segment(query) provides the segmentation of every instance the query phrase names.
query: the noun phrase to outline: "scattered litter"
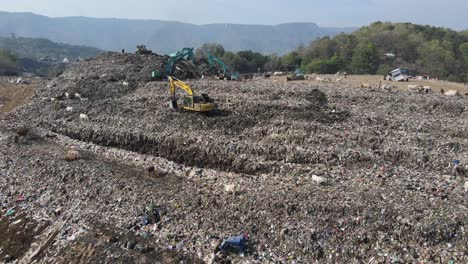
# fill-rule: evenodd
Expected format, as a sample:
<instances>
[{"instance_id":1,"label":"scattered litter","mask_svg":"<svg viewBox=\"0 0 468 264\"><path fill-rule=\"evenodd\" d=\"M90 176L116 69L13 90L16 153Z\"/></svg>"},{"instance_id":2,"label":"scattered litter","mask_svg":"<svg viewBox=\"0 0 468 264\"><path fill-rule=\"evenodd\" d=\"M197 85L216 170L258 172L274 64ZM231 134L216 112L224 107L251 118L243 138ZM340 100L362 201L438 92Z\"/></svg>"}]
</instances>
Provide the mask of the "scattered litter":
<instances>
[{"instance_id":1,"label":"scattered litter","mask_svg":"<svg viewBox=\"0 0 468 264\"><path fill-rule=\"evenodd\" d=\"M141 224L143 225L141 226L146 226L152 224L156 224L160 222L161 218L160 213L158 209L153 202L150 202L145 208L144 213Z\"/></svg>"},{"instance_id":2,"label":"scattered litter","mask_svg":"<svg viewBox=\"0 0 468 264\"><path fill-rule=\"evenodd\" d=\"M232 194L235 194L235 190L236 192L235 187L237 187L233 184L226 184L228 185L224 185L224 188L225 192Z\"/></svg>"},{"instance_id":3,"label":"scattered litter","mask_svg":"<svg viewBox=\"0 0 468 264\"><path fill-rule=\"evenodd\" d=\"M235 252L226 256L225 262L238 262L236 252L246 251L243 262L262 263L345 263L350 260L384 263L394 260L410 263L435 261L448 263L453 256L463 256L466 246L464 205L467 187L465 169L457 172L461 176L453 177L454 159L460 160L459 169L463 169L467 153L468 125L466 121L466 98L403 92L374 92L344 83L314 81L316 76L302 82L287 82L280 78L255 78L247 83L213 81L207 73L205 80L189 80L197 92L208 93L219 102L220 112L213 115L194 115L182 112L172 112L167 109L168 82L151 80L151 71L163 69L164 57L155 55L119 55L111 53L93 59L72 64L64 74L51 82L58 84L53 88L40 85L31 101L0 121L1 137L12 135L19 124L29 124L34 131L26 144L1 144L0 174L6 182L0 192L2 215L13 206L45 223L55 223L69 212L73 217L67 225L68 233L46 239L55 246L48 249L46 262L54 262L49 257L69 252L81 254L68 239L87 243L88 239L102 239L92 244L92 251L104 257L129 255L145 249L147 242L161 249L170 248L178 251L172 253L202 258L213 253L212 241L218 242L242 230L256 237L250 248L240 250L242 238L224 243L223 249ZM74 113L57 110L58 103L49 103L39 98L57 98L67 92L90 100L60 101L65 106L74 106ZM175 73L186 77L198 75L197 65L185 60L173 69ZM86 157L85 162L65 162L64 158L71 145ZM93 230L83 241L73 232L87 225ZM154 166L153 176L160 170L172 176L163 178L147 176L149 166ZM128 240L142 245L132 253L125 250ZM78 113L88 114L92 119L78 122ZM118 244L106 242L109 235L119 236ZM86 204L72 211L69 207L79 200ZM28 198L19 204L14 200L22 193ZM226 193L237 192L237 196L230 198ZM14 215L3 220L17 221ZM30 224L28 219L16 226ZM96 230L103 225L107 230Z\"/></svg>"},{"instance_id":4,"label":"scattered litter","mask_svg":"<svg viewBox=\"0 0 468 264\"><path fill-rule=\"evenodd\" d=\"M16 212L17 211L13 209L9 209L6 213L6 216L11 216L15 214Z\"/></svg>"},{"instance_id":5,"label":"scattered litter","mask_svg":"<svg viewBox=\"0 0 468 264\"><path fill-rule=\"evenodd\" d=\"M248 248L249 243L249 239L247 235L243 233L243 235L234 236L227 239L223 241L219 247L220 252L238 254L242 256L244 256Z\"/></svg>"},{"instance_id":6,"label":"scattered litter","mask_svg":"<svg viewBox=\"0 0 468 264\"><path fill-rule=\"evenodd\" d=\"M80 155L79 151L73 148L69 150L67 151L69 152L67 152L65 160L70 161L75 161L80 159Z\"/></svg>"},{"instance_id":7,"label":"scattered litter","mask_svg":"<svg viewBox=\"0 0 468 264\"><path fill-rule=\"evenodd\" d=\"M327 180L324 178L316 175L312 175L312 179L315 183L319 184L323 184L326 183Z\"/></svg>"},{"instance_id":8,"label":"scattered litter","mask_svg":"<svg viewBox=\"0 0 468 264\"><path fill-rule=\"evenodd\" d=\"M458 96L460 95L459 91L454 90L450 90L444 93L444 94L448 96Z\"/></svg>"}]
</instances>

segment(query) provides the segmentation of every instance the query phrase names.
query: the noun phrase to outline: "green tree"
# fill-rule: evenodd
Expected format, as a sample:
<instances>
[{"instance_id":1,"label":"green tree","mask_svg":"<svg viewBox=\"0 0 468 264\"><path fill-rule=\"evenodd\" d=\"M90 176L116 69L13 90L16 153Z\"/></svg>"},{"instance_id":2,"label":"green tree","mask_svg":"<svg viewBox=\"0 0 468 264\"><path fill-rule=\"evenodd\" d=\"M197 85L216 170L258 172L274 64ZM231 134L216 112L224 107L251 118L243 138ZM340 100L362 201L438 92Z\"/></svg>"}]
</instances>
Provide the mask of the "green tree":
<instances>
[{"instance_id":1,"label":"green tree","mask_svg":"<svg viewBox=\"0 0 468 264\"><path fill-rule=\"evenodd\" d=\"M460 51L464 60L463 71L466 73L464 74L460 74L460 79L464 82L468 82L468 42L464 42L466 43L461 44L459 48ZM467 37L468 39L468 36Z\"/></svg>"},{"instance_id":2,"label":"green tree","mask_svg":"<svg viewBox=\"0 0 468 264\"><path fill-rule=\"evenodd\" d=\"M300 67L300 66L302 63L302 59L297 52L291 52L283 57L281 61L282 61L282 65L290 66L295 67Z\"/></svg>"},{"instance_id":3,"label":"green tree","mask_svg":"<svg viewBox=\"0 0 468 264\"><path fill-rule=\"evenodd\" d=\"M214 56L220 58L224 56L225 52L225 50L223 46L219 44L215 43L204 43L201 47L197 48L195 52L195 56L198 58L205 58L209 55L207 54L210 53Z\"/></svg>"},{"instance_id":4,"label":"green tree","mask_svg":"<svg viewBox=\"0 0 468 264\"><path fill-rule=\"evenodd\" d=\"M418 51L420 59L420 63L429 74L439 78L446 78L454 73L457 69L457 64L452 51L445 48L442 43L438 40L432 40L434 41L424 43L421 47L418 48Z\"/></svg>"},{"instance_id":5,"label":"green tree","mask_svg":"<svg viewBox=\"0 0 468 264\"><path fill-rule=\"evenodd\" d=\"M378 75L385 75L387 74L395 68L396 67L393 67L387 64L381 64L378 69L377 72Z\"/></svg>"},{"instance_id":6,"label":"green tree","mask_svg":"<svg viewBox=\"0 0 468 264\"><path fill-rule=\"evenodd\" d=\"M313 60L318 59L316 58L324 59L328 59L332 57L336 52L336 47L337 45L335 40L330 39L330 37L326 37L319 39L311 43L308 48L305 48L301 50L299 54L302 56L303 60L302 59L302 64L307 64Z\"/></svg>"},{"instance_id":7,"label":"green tree","mask_svg":"<svg viewBox=\"0 0 468 264\"><path fill-rule=\"evenodd\" d=\"M467 65L468 67L468 42L466 42L462 44L459 47L459 49L464 59L464 61Z\"/></svg>"},{"instance_id":8,"label":"green tree","mask_svg":"<svg viewBox=\"0 0 468 264\"><path fill-rule=\"evenodd\" d=\"M239 71L239 69L237 67L238 65L239 67L241 58L236 54L232 52L228 51L226 51L222 59L228 66L230 66L233 71Z\"/></svg>"},{"instance_id":9,"label":"green tree","mask_svg":"<svg viewBox=\"0 0 468 264\"><path fill-rule=\"evenodd\" d=\"M269 56L268 56L267 60L264 66L265 71L275 71L280 70L281 64L281 59L278 55L274 54L273 54Z\"/></svg>"},{"instance_id":10,"label":"green tree","mask_svg":"<svg viewBox=\"0 0 468 264\"><path fill-rule=\"evenodd\" d=\"M346 69L360 74L369 73L376 73L383 74L392 69L400 67L411 69L421 74L429 74L441 78L462 81L468 81L468 30L459 32L445 28L417 25L409 23L391 23L378 21L362 28L350 34L340 34L332 38L327 37L315 40L310 45L301 47L293 52L282 57L282 66L297 67L301 64L305 70L311 72L330 72L337 68L330 60L335 55L342 59ZM383 55L390 52L394 53L397 58L387 58Z\"/></svg>"},{"instance_id":11,"label":"green tree","mask_svg":"<svg viewBox=\"0 0 468 264\"><path fill-rule=\"evenodd\" d=\"M268 59L267 57L259 53L248 50L249 51L241 51L236 54L231 53L227 56L227 51L224 57L227 64L233 66L231 67L237 71L245 73L250 72L256 72L259 68L264 69L266 63Z\"/></svg>"},{"instance_id":12,"label":"green tree","mask_svg":"<svg viewBox=\"0 0 468 264\"><path fill-rule=\"evenodd\" d=\"M335 37L336 45L336 54L341 58L348 64L350 64L351 63L355 47L357 46L357 42L356 38L352 35L342 33L342 34L339 35Z\"/></svg>"},{"instance_id":13,"label":"green tree","mask_svg":"<svg viewBox=\"0 0 468 264\"><path fill-rule=\"evenodd\" d=\"M0 68L4 68L9 69L16 68L16 63L17 59L15 55L10 51L5 49L0 49Z\"/></svg>"},{"instance_id":14,"label":"green tree","mask_svg":"<svg viewBox=\"0 0 468 264\"><path fill-rule=\"evenodd\" d=\"M360 43L356 48L353 56L351 65L353 72L360 74L374 74L378 67L379 59L379 55L375 45L372 43Z\"/></svg>"},{"instance_id":15,"label":"green tree","mask_svg":"<svg viewBox=\"0 0 468 264\"><path fill-rule=\"evenodd\" d=\"M306 71L309 73L330 74L333 74L345 68L345 64L343 60L339 57L337 56L333 56L332 58L328 59L316 59L306 65Z\"/></svg>"}]
</instances>

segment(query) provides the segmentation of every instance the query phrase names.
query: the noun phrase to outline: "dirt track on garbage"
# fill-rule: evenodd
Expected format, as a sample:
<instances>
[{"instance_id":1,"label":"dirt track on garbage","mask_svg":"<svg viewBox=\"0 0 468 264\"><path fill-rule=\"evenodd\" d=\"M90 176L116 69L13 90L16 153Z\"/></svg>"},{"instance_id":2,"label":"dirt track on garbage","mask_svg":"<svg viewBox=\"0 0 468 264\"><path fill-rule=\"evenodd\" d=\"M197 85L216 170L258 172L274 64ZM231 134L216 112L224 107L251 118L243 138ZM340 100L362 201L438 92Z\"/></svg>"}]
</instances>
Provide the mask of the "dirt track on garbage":
<instances>
[{"instance_id":1,"label":"dirt track on garbage","mask_svg":"<svg viewBox=\"0 0 468 264\"><path fill-rule=\"evenodd\" d=\"M33 95L36 84L22 85L6 84L8 83L3 82L3 77L0 81L0 115L9 112L22 105L26 103Z\"/></svg>"},{"instance_id":2,"label":"dirt track on garbage","mask_svg":"<svg viewBox=\"0 0 468 264\"><path fill-rule=\"evenodd\" d=\"M467 177L468 147L467 98L396 91L368 91L346 83L286 82L273 79L233 82L206 80L189 80L196 93L207 93L218 102L221 111L211 115L171 111L167 109L167 84L122 73L135 66L111 57L99 60L99 72L93 74L93 60L76 66L50 83L39 87L31 103L4 116L0 121L0 197L3 211L15 207L35 221L41 221L51 226L35 239L40 243L46 241L48 232L65 221L64 227L41 259L45 262L129 262L150 263L156 259L162 263L210 261L216 245L229 236L247 233L252 243L247 256L218 256L217 262L249 260L264 263L278 262L373 263L448 263L451 259L460 264L467 261L467 204L464 186ZM152 200L157 206L162 219L156 225L140 226L143 209ZM31 132L17 144L9 140L17 127L29 126ZM81 152L81 160L66 162L65 156L71 145ZM66 92L80 94L81 99L60 97ZM14 199L22 194L27 198L19 203ZM17 221L14 215L4 218L11 223ZM451 164L458 159L462 165L456 169ZM28 253L14 255L24 261ZM155 166L155 172L147 173L148 166ZM89 119L80 119L79 114L85 114Z\"/></svg>"}]
</instances>

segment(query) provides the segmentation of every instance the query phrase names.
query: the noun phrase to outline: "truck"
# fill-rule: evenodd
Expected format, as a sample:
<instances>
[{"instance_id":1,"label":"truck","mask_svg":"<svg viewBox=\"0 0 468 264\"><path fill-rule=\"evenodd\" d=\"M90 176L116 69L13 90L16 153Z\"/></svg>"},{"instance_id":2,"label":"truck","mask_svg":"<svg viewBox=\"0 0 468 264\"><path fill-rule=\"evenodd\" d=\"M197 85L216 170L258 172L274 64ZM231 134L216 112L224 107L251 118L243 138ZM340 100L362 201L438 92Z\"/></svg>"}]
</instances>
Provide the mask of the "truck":
<instances>
[{"instance_id":1,"label":"truck","mask_svg":"<svg viewBox=\"0 0 468 264\"><path fill-rule=\"evenodd\" d=\"M405 81L410 81L408 80L412 77L408 74L408 70L399 68L388 73L384 78L384 80L393 81L398 81L396 82Z\"/></svg>"}]
</instances>

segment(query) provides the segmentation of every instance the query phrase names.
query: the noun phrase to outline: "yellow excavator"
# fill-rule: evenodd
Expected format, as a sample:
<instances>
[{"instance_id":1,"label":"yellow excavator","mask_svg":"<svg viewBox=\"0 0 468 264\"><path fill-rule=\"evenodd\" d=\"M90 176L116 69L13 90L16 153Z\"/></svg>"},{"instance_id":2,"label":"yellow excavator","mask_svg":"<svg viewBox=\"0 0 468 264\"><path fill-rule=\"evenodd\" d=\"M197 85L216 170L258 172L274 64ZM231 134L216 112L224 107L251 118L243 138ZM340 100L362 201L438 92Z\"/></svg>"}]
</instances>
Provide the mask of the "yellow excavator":
<instances>
[{"instance_id":1,"label":"yellow excavator","mask_svg":"<svg viewBox=\"0 0 468 264\"><path fill-rule=\"evenodd\" d=\"M169 76L168 78L170 86L170 107L174 110L179 109L176 96L176 88L179 88L185 91L187 94L183 99L183 104L181 108L183 110L193 111L198 112L210 112L218 109L217 104L206 94L201 94L201 96L194 95L193 89L187 84L175 78L176 77Z\"/></svg>"}]
</instances>

